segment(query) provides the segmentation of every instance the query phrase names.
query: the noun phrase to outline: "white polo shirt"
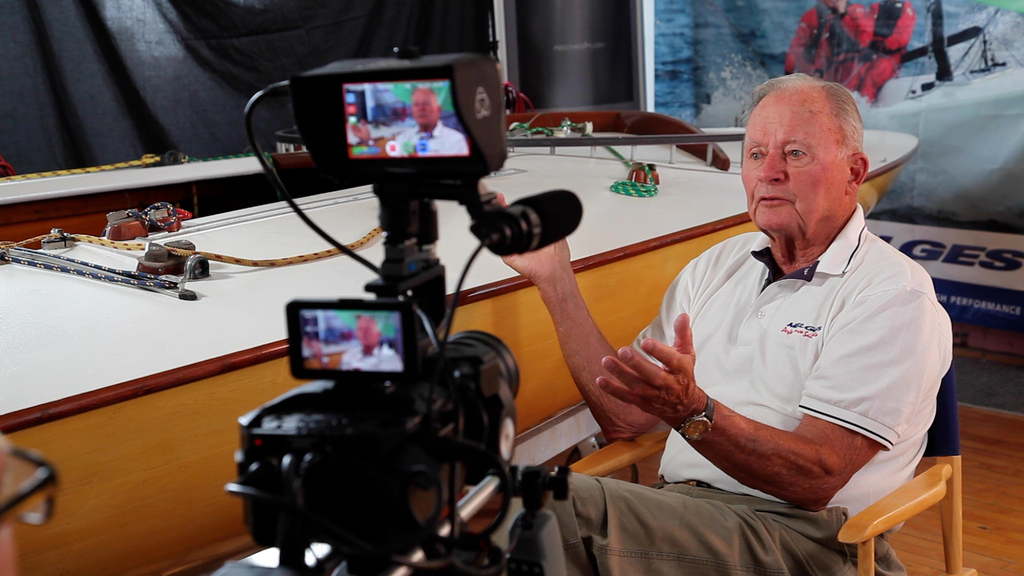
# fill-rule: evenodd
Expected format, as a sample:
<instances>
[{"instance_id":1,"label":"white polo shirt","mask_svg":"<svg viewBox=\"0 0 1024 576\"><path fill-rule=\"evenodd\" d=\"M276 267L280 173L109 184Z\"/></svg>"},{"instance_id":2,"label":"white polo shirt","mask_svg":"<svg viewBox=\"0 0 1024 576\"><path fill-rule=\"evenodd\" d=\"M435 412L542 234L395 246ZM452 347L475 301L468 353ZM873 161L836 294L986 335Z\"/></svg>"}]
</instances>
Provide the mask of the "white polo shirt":
<instances>
[{"instance_id":1,"label":"white polo shirt","mask_svg":"<svg viewBox=\"0 0 1024 576\"><path fill-rule=\"evenodd\" d=\"M460 156L469 154L469 148L466 136L454 129L445 126L439 120L432 132L425 132L416 128L404 130L397 135L395 139L403 150L406 144L411 145L415 156L448 155Z\"/></svg>"},{"instance_id":2,"label":"white polo shirt","mask_svg":"<svg viewBox=\"0 0 1024 576\"><path fill-rule=\"evenodd\" d=\"M373 372L401 372L403 368L403 361L394 349L384 344L380 344L369 354L365 354L360 345L343 354L340 369L344 371L349 371L353 370Z\"/></svg>"},{"instance_id":3,"label":"white polo shirt","mask_svg":"<svg viewBox=\"0 0 1024 576\"><path fill-rule=\"evenodd\" d=\"M847 507L853 515L910 479L922 454L940 380L951 364L952 340L950 319L935 297L932 281L921 266L867 230L860 206L817 263L765 286L768 268L751 254L768 247L768 238L759 232L740 235L716 245L691 262L674 280L664 299L658 318L636 338L635 349L645 336L673 344L673 321L682 311L691 314L696 354L695 376L697 384L720 403L749 418L785 431L793 430L805 415L817 417L866 435L883 447L836 495L830 505ZM676 432L668 440L659 473L668 481L701 480L724 490L779 500L735 481L698 453Z\"/></svg>"}]
</instances>

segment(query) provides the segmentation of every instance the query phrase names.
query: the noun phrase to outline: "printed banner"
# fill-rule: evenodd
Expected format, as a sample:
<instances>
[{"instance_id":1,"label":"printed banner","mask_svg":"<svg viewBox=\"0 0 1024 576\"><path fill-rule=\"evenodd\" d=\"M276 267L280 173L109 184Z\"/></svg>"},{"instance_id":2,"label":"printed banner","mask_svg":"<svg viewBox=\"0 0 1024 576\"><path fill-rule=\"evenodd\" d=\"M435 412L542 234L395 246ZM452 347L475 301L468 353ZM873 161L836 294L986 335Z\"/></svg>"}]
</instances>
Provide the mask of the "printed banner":
<instances>
[{"instance_id":1,"label":"printed banner","mask_svg":"<svg viewBox=\"0 0 1024 576\"><path fill-rule=\"evenodd\" d=\"M878 220L868 220L868 228L905 254L920 263L933 278L937 296L954 321L1013 331L1024 332L1024 236L1020 235L916 225Z\"/></svg>"}]
</instances>

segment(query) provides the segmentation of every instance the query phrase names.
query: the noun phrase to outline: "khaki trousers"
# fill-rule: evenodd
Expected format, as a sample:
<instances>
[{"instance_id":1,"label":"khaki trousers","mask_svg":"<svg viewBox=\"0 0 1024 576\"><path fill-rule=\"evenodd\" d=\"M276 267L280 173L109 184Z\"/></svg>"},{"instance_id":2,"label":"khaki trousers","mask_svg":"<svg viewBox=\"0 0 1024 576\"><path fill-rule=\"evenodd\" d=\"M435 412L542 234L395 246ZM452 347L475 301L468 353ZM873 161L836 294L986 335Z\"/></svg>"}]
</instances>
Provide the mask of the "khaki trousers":
<instances>
[{"instance_id":1,"label":"khaki trousers","mask_svg":"<svg viewBox=\"0 0 1024 576\"><path fill-rule=\"evenodd\" d=\"M839 543L835 537L848 515L845 508L831 507L817 513L756 497L682 484L668 484L653 488L612 479L573 475L569 500L548 502L558 521L570 575L724 575L856 575L856 547ZM905 576L906 572L884 536L876 539L876 573L882 576Z\"/></svg>"}]
</instances>

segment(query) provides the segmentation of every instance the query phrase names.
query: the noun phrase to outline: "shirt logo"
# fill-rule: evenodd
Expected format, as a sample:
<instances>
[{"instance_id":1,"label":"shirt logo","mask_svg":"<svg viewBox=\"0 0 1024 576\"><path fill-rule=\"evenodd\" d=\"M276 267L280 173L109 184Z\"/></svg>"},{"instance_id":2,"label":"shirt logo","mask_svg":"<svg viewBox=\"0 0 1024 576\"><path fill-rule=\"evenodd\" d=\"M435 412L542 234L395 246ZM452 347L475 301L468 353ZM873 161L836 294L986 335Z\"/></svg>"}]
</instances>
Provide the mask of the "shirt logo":
<instances>
[{"instance_id":1,"label":"shirt logo","mask_svg":"<svg viewBox=\"0 0 1024 576\"><path fill-rule=\"evenodd\" d=\"M818 337L823 326L812 326L797 322L791 322L781 329L781 333L786 334L802 336L806 338L814 338Z\"/></svg>"}]
</instances>

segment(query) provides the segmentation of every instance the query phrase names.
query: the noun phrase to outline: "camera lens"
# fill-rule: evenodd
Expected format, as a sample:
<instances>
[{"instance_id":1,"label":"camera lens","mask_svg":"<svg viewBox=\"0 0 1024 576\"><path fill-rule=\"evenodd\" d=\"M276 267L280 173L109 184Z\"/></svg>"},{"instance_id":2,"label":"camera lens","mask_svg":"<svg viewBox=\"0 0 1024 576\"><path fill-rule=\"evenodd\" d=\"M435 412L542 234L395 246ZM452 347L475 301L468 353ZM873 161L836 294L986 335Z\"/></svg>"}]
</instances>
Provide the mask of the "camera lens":
<instances>
[{"instance_id":1,"label":"camera lens","mask_svg":"<svg viewBox=\"0 0 1024 576\"><path fill-rule=\"evenodd\" d=\"M448 341L449 350L453 350L461 346L482 348L493 353L497 361L501 379L510 388L513 398L517 395L519 384L519 372L518 365L512 352L500 339L493 335L485 332L471 330L455 334Z\"/></svg>"}]
</instances>

